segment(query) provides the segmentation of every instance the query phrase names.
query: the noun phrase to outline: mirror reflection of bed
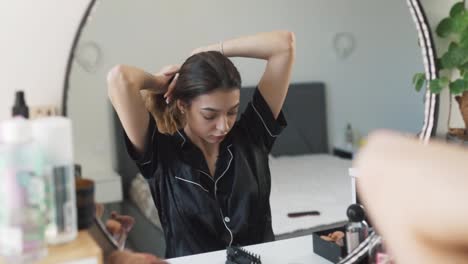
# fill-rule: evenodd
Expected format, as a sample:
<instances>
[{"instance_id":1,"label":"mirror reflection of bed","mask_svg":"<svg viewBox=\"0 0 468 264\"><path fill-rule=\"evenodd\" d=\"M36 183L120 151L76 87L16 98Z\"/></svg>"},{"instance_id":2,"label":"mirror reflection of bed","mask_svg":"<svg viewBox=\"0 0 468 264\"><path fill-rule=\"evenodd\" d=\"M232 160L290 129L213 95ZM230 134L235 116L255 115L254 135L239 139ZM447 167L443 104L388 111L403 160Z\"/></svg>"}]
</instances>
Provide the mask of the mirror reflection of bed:
<instances>
[{"instance_id":1,"label":"mirror reflection of bed","mask_svg":"<svg viewBox=\"0 0 468 264\"><path fill-rule=\"evenodd\" d=\"M120 63L135 65L154 72L166 64L181 63L194 48L230 37L281 28L295 32L297 44L296 59L289 92L283 110L289 125L277 141L270 156L272 182L270 198L274 233L277 240L311 233L346 221L345 210L351 202L351 182L348 171L353 161L333 154L335 148L351 154L358 148L360 140L375 128L389 128L415 134L420 130L423 118L423 99L411 89L412 74L423 70L414 26L404 1L388 1L332 2L323 0L286 2L278 0L249 2L245 0L222 3L209 0L181 4L165 0L161 1L99 1L92 18L85 26L79 42L77 56L71 73L67 107L74 124L76 158L83 167L83 176L97 180L97 201L105 204L104 223L112 210L135 217L136 223L129 235L126 246L135 250L163 256L165 249L163 233L148 186L124 149L121 126L107 98L105 76L111 67ZM261 62L234 58L243 80L241 95L241 109L248 101L264 66ZM354 145L350 150L345 147L345 134L348 123L352 126ZM291 218L288 213L319 211L321 215L309 215ZM382 10L391 15L375 16Z\"/></svg>"}]
</instances>

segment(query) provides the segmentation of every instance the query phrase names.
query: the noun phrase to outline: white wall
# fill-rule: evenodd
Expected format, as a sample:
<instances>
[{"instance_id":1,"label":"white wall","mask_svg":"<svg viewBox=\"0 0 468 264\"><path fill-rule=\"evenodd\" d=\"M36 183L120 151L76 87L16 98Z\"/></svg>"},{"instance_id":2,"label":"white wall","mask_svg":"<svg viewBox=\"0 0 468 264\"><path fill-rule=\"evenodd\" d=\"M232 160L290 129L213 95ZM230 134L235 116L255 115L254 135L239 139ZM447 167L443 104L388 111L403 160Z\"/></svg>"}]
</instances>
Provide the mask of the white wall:
<instances>
[{"instance_id":1,"label":"white wall","mask_svg":"<svg viewBox=\"0 0 468 264\"><path fill-rule=\"evenodd\" d=\"M397 81L390 75L386 78L374 78L387 64L382 62L414 55L410 50L407 55L401 51L389 54L389 60L381 57L382 44L398 45L403 40L412 42L414 28L406 10L405 1L380 1L343 2L321 1L301 1L307 7L301 7L297 2L293 5L275 1L262 9L270 15L264 16L249 9L235 8L231 2L219 9L226 18L215 20L208 16L189 21L183 21L183 16L189 14L195 3L189 2L182 5L166 1L159 1L160 9L152 10L151 15L142 15L138 18L128 16L122 1L105 1L97 13L106 12L105 4L114 3L113 17L125 23L108 28L101 33L116 37L119 41L115 47L118 57L112 58L112 46L89 33L87 38L96 40L104 50L104 62L94 75L82 72L77 68L72 78L85 77L85 81L71 89L95 87L95 91L102 91L105 71L113 64L119 62L131 63L145 60L149 62L138 64L149 70L156 69L163 64L175 62L169 53L177 54L180 61L193 47L228 37L236 33L242 34L271 29L281 26L295 31L298 36L298 55L303 51L311 52L298 58L293 77L294 81L321 80L326 82L329 99L336 94L338 99L334 105L341 105L343 109L333 116L329 100L330 130L341 130L345 120L350 120L358 128L360 122L346 116L352 108L365 103L375 106L389 101L385 99L369 102L362 100L351 105L350 95L362 87L379 86L390 83L396 86L404 86L408 76L395 73ZM0 27L4 41L0 41L1 68L3 84L0 90L0 120L9 116L15 89L25 89L29 104L61 104L63 81L67 56L76 27L88 1L80 0L69 2L55 0L31 1L1 1L0 16ZM348 31L355 33L358 43L356 52L348 61L340 62L335 58L330 45L333 32ZM454 1L423 0L430 18L434 21L445 15L444 8L448 10ZM263 66L251 62L239 65L246 84L254 84L258 79L258 74L250 74ZM302 30L296 30L282 18L284 9L295 16L297 25L302 25ZM184 26L198 26L202 30L182 33L171 29L176 22ZM126 54L117 49L139 42L139 50ZM95 102L92 97L80 102L88 107L105 106L102 101ZM94 123L96 132L100 132L104 137L110 134L102 123ZM374 67L351 67L360 61L371 61L375 60ZM155 54L165 42L160 37L170 40L171 52L166 50ZM228 21L236 21L239 27L248 27L250 32L234 28ZM156 37L158 45L147 48L143 45ZM108 152L108 144L94 144L102 152ZM362 109L356 115L363 118L372 111ZM418 63L403 72L408 73L421 68ZM217 31L215 35L206 35L207 27ZM400 16L389 15L391 10L400 10ZM297 65L318 62L315 66L301 67ZM123 30L132 30L134 34L118 34ZM313 18L322 20L312 24L306 20ZM445 115L442 106L439 128ZM325 34L320 30L325 26L331 30ZM400 38L389 38L387 34L398 34ZM147 1L141 1L140 8L151 3ZM342 133L336 132L331 139L339 138ZM168 10L175 10L178 16L170 15ZM93 78L100 83L90 86ZM210 8L220 7L216 1ZM357 85L346 85L346 80L350 83L361 83ZM378 24L384 27L379 35ZM139 34L143 29L148 33L143 36ZM154 60L149 57L145 54L154 54ZM370 76L374 81L360 77ZM237 19L247 15L250 19ZM299 41L304 37L309 40L303 42ZM387 93L380 98L389 98ZM381 14L374 10L385 10ZM232 34L225 34L228 28ZM395 112L395 116L405 116ZM157 23L152 18L161 20ZM337 76L344 77L337 81ZM233 9L237 12L226 12ZM109 110L105 108L101 113Z\"/></svg>"},{"instance_id":2,"label":"white wall","mask_svg":"<svg viewBox=\"0 0 468 264\"><path fill-rule=\"evenodd\" d=\"M102 61L95 73L88 73L75 63L71 78L70 113L74 120L77 133L78 156L92 166L100 166L112 162L112 136L109 116L110 106L106 97L105 74L116 63L134 64L154 73L164 64L181 63L193 48L230 37L281 28L295 31L297 40L297 59L293 73L293 82L322 81L326 84L330 138L332 145L342 140L346 123L350 122L360 135L364 135L374 128L389 128L416 133L422 128L423 114L423 94L417 94L412 87L411 80L414 73L423 70L421 55L417 43L416 31L405 1L366 0L354 1L306 0L296 1L252 1L242 0L221 2L213 0L180 3L168 0L156 1L139 1L137 5L128 1L102 1L82 37L82 42L95 41L102 49ZM356 52L346 60L338 60L332 46L333 35L338 32L350 32L354 34L357 42ZM255 85L259 80L264 64L259 61L244 59L234 59L243 77L243 85Z\"/></svg>"},{"instance_id":3,"label":"white wall","mask_svg":"<svg viewBox=\"0 0 468 264\"><path fill-rule=\"evenodd\" d=\"M444 89L439 98L440 98L439 117L437 127L437 135L444 137L448 130L448 126L457 128L464 127L464 123L456 102L450 94L448 89ZM437 55L440 56L447 50L448 44L447 40L439 38L435 33L436 27L443 17L448 16L450 9L454 3L459 2L459 0L446 0L442 1L436 0L421 0L426 11L429 22L433 31L434 40L436 43ZM448 122L450 107L450 99L452 102L450 125Z\"/></svg>"},{"instance_id":4,"label":"white wall","mask_svg":"<svg viewBox=\"0 0 468 264\"><path fill-rule=\"evenodd\" d=\"M63 85L66 63L76 29L89 1L85 0L64 1L58 0L43 0L39 1L29 0L17 0L11 1L1 0L0 5L0 31L1 35L0 44L0 75L1 79L0 88L0 120L4 120L10 116L14 98L15 90L25 90L27 102L31 105L43 105L50 104L61 106Z\"/></svg>"}]
</instances>

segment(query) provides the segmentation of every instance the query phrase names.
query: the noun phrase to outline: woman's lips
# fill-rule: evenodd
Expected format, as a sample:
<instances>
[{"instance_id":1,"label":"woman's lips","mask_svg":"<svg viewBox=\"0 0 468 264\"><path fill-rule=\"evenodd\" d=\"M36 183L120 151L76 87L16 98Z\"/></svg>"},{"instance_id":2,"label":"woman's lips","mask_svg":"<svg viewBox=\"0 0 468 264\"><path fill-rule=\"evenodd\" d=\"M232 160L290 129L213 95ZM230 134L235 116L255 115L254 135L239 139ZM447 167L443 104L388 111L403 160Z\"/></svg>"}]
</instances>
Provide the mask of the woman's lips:
<instances>
[{"instance_id":1,"label":"woman's lips","mask_svg":"<svg viewBox=\"0 0 468 264\"><path fill-rule=\"evenodd\" d=\"M221 141L225 138L225 135L221 136L212 136L216 139L214 140Z\"/></svg>"}]
</instances>

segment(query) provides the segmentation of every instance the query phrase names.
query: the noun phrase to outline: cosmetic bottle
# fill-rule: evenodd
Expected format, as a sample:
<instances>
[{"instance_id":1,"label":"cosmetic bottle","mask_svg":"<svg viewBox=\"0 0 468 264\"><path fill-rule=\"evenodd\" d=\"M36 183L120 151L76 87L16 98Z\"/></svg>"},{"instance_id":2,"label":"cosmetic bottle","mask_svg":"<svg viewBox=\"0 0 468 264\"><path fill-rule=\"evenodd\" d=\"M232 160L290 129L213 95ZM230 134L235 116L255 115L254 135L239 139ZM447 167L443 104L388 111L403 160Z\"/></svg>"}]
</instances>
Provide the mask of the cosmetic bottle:
<instances>
[{"instance_id":1,"label":"cosmetic bottle","mask_svg":"<svg viewBox=\"0 0 468 264\"><path fill-rule=\"evenodd\" d=\"M30 122L20 116L3 122L0 126L2 137L0 144L0 199L1 203L0 210L0 255L9 263L30 263L35 262L47 255L47 244L45 238L45 230L47 222L46 216L45 187L43 165L43 155L32 137Z\"/></svg>"},{"instance_id":2,"label":"cosmetic bottle","mask_svg":"<svg viewBox=\"0 0 468 264\"><path fill-rule=\"evenodd\" d=\"M17 91L15 94L15 100L14 105L12 108L12 116L14 117L21 116L27 119L29 118L29 109L26 103L23 91Z\"/></svg>"},{"instance_id":3,"label":"cosmetic bottle","mask_svg":"<svg viewBox=\"0 0 468 264\"><path fill-rule=\"evenodd\" d=\"M348 207L347 211L347 215L350 222L346 225L346 240L347 254L351 253L359 244L367 238L369 230L368 226L365 220L365 216L364 209L361 204L353 204Z\"/></svg>"},{"instance_id":4,"label":"cosmetic bottle","mask_svg":"<svg viewBox=\"0 0 468 264\"><path fill-rule=\"evenodd\" d=\"M55 116L40 118L33 121L33 136L44 153L46 170L45 175L47 186L46 192L47 194L49 223L46 230L46 238L48 243L54 245L68 242L74 240L77 236L77 215L74 170L71 121L68 118Z\"/></svg>"}]
</instances>

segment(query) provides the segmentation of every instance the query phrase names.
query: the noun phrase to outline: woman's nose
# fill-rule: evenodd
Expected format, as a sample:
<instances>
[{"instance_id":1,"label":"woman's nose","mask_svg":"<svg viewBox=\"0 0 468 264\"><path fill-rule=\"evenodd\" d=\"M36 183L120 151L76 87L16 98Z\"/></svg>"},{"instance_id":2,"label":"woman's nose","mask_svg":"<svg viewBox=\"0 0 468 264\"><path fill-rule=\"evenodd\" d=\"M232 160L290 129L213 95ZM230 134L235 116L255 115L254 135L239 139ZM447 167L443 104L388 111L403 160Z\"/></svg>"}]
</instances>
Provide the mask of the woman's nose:
<instances>
[{"instance_id":1,"label":"woman's nose","mask_svg":"<svg viewBox=\"0 0 468 264\"><path fill-rule=\"evenodd\" d=\"M222 116L218 121L216 126L217 130L221 131L223 133L227 133L229 129L228 118L226 116Z\"/></svg>"}]
</instances>

